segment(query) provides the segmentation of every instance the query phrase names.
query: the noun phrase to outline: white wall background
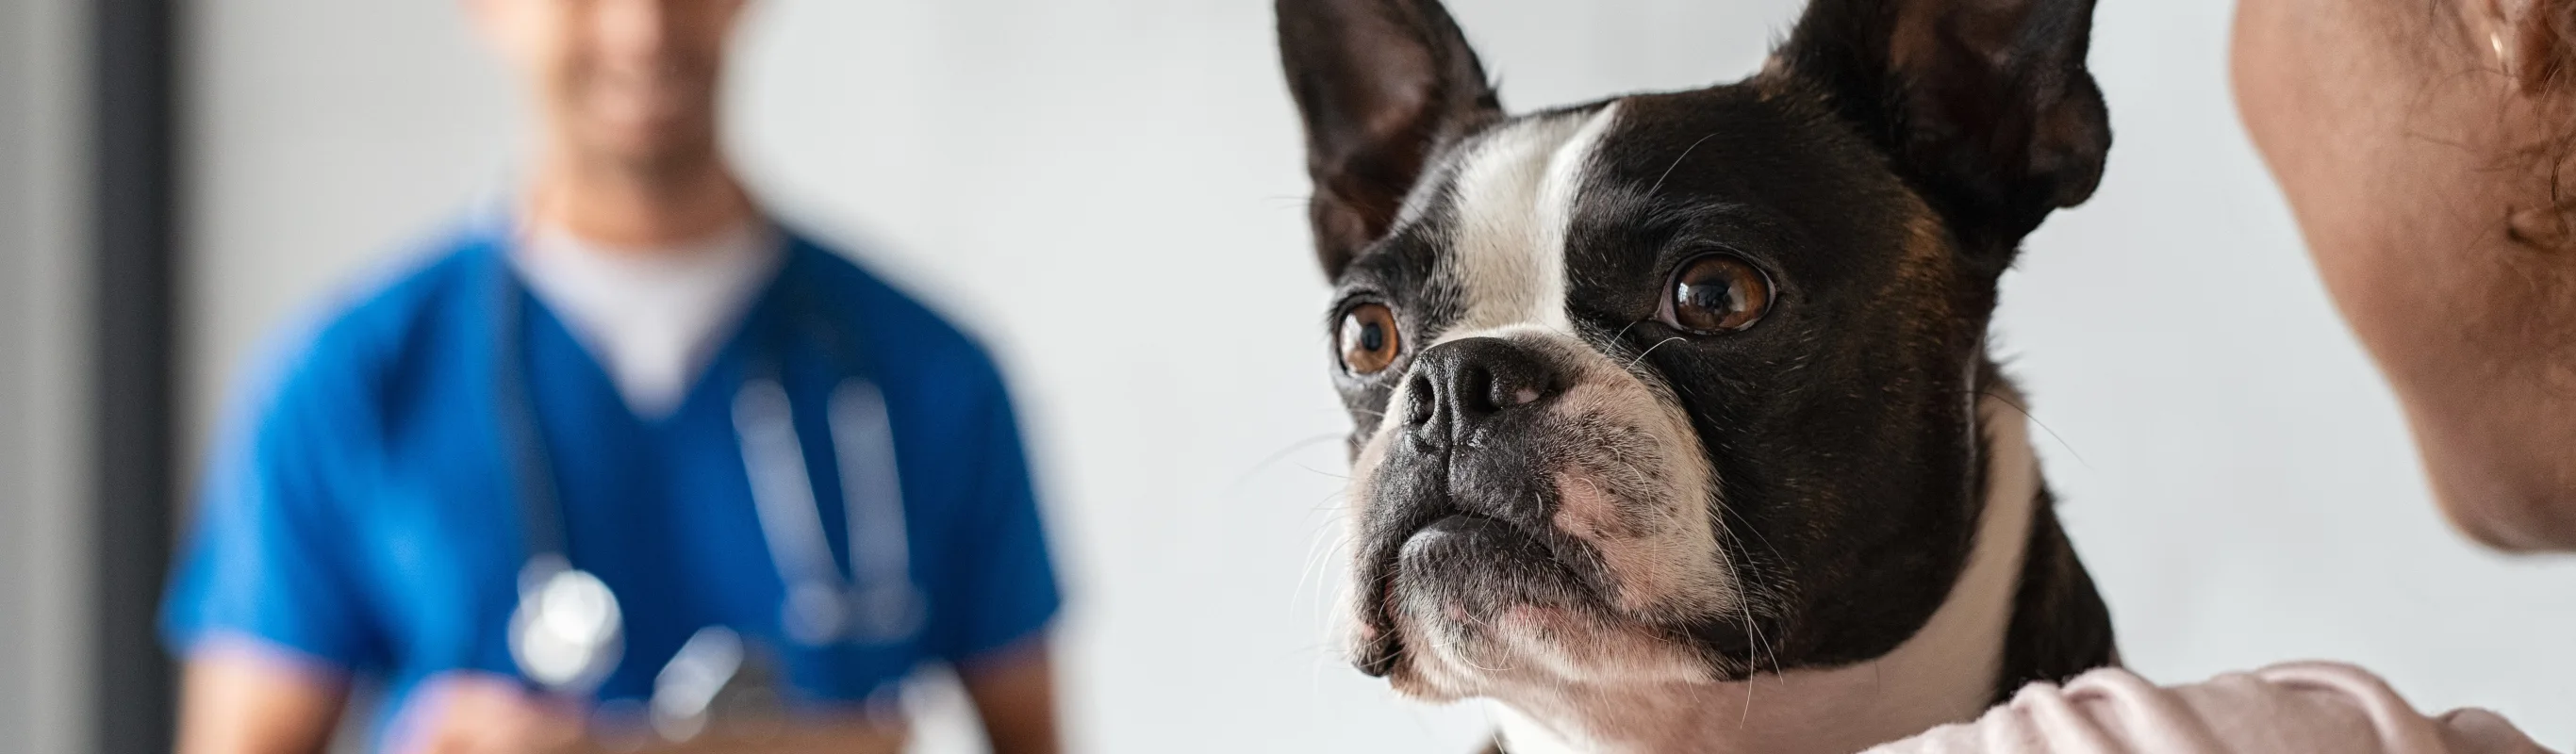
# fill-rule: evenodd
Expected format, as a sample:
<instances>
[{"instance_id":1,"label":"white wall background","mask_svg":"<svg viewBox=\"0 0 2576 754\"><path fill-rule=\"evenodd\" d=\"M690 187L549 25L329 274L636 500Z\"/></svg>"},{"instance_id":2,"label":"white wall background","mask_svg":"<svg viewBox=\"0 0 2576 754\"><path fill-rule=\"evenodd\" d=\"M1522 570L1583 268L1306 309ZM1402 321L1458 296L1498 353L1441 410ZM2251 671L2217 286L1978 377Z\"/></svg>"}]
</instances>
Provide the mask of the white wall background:
<instances>
[{"instance_id":1,"label":"white wall background","mask_svg":"<svg viewBox=\"0 0 2576 754\"><path fill-rule=\"evenodd\" d=\"M87 5L73 0L24 0L0 4L0 751L75 752L87 749L90 688L81 677L88 663L88 513L85 507L90 437L81 429L90 405L80 377L88 372L89 282L82 259L88 227L86 122Z\"/></svg>"},{"instance_id":2,"label":"white wall background","mask_svg":"<svg viewBox=\"0 0 2576 754\"><path fill-rule=\"evenodd\" d=\"M1075 604L1064 625L1069 721L1082 751L1464 751L1483 725L1481 710L1406 704L1332 658L1322 628L1337 569L1324 557L1343 463L1335 437L1346 425L1325 381L1324 287L1307 254L1299 141L1273 52L1267 2L1252 0L768 0L747 32L734 91L734 149L777 209L863 253L973 326L999 351L1020 394ZM2009 282L1999 336L2036 404L2043 453L2075 539L2109 596L2131 665L2169 682L2305 656L2354 660L2384 673L2422 707L2494 706L2562 748L2576 739L2576 563L2486 555L2443 527L2428 500L2392 399L2330 310L2284 209L2236 125L2225 82L2226 0L2111 0L2099 10L2093 60L2119 131L2108 179L2092 204L2051 221ZM193 396L207 416L257 334L509 176L519 104L447 1L225 0L192 9L191 94ZM1452 0L1512 104L1523 108L1741 77L1794 15L1798 0Z\"/></svg>"}]
</instances>

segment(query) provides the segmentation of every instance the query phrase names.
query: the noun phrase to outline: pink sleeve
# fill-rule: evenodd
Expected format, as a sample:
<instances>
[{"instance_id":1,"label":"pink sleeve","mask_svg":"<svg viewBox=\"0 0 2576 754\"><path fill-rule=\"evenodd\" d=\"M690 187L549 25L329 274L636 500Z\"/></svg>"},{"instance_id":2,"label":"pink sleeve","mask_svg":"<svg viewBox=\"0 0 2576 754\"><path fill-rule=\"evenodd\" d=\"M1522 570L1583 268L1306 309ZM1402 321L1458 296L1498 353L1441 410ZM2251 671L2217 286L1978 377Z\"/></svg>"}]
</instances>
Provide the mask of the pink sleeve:
<instances>
[{"instance_id":1,"label":"pink sleeve","mask_svg":"<svg viewBox=\"0 0 2576 754\"><path fill-rule=\"evenodd\" d=\"M2469 708L2434 717L2422 716L2379 679L2353 666L2327 663L2291 663L2247 673L2226 674L2198 684L2160 688L2123 669L2103 669L2087 673L2061 687L2036 682L1974 722L1943 726L1914 738L1873 748L1871 754L1959 754L2171 752L2177 754L2225 754L2229 752L2348 752L2352 754L2548 754L2545 750L2494 713Z\"/></svg>"}]
</instances>

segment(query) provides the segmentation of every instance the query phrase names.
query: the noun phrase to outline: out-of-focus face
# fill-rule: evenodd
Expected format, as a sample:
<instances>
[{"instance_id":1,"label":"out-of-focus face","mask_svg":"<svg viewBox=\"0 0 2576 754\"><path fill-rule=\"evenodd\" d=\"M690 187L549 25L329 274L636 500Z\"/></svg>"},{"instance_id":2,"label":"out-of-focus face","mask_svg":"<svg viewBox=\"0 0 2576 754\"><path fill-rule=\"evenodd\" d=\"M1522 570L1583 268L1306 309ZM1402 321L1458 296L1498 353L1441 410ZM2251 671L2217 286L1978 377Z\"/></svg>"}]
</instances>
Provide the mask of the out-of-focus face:
<instances>
[{"instance_id":1,"label":"out-of-focus face","mask_svg":"<svg viewBox=\"0 0 2576 754\"><path fill-rule=\"evenodd\" d=\"M2576 0L2245 0L2239 5L2234 54L2236 94L2245 122L2296 213L2315 262L2344 316L2379 363L2405 405L2436 495L2457 526L2485 543L2513 550L2576 549L2576 247L2554 197L2576 198L2576 173L2568 170L2576 129L2559 31L2576 12Z\"/></svg>"},{"instance_id":2,"label":"out-of-focus face","mask_svg":"<svg viewBox=\"0 0 2576 754\"><path fill-rule=\"evenodd\" d=\"M573 158L645 168L710 153L715 142L718 91L728 39L744 0L467 0L485 34L521 72L545 122L551 148L570 150Z\"/></svg>"}]
</instances>

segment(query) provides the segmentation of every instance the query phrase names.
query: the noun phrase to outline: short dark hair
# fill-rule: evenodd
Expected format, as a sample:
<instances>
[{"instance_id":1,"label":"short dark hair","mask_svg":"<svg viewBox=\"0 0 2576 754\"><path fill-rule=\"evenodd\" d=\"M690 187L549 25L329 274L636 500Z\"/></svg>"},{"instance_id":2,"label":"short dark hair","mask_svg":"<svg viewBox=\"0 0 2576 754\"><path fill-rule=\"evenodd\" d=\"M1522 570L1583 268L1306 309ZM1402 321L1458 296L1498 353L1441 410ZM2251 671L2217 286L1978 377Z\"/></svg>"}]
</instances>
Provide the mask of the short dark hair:
<instances>
[{"instance_id":1,"label":"short dark hair","mask_svg":"<svg viewBox=\"0 0 2576 754\"><path fill-rule=\"evenodd\" d=\"M2524 23L2531 24L2530 33L2518 35L2519 49L2504 50L2514 69L2508 72L2533 105L2537 118L2553 130L2544 137L2513 152L2510 158L2548 170L2548 194L2544 203L2530 207L2507 207L2506 231L2513 242L2549 252L2576 249L2576 192L2568 184L2576 168L2576 0L2535 0Z\"/></svg>"}]
</instances>

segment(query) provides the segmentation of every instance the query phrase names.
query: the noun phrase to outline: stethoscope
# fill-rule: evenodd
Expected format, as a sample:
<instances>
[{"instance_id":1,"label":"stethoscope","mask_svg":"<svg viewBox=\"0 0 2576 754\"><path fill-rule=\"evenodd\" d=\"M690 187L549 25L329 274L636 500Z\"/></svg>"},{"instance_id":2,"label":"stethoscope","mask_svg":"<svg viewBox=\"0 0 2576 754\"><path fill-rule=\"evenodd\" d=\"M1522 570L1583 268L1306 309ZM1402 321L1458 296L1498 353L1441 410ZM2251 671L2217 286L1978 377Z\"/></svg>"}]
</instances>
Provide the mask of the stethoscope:
<instances>
[{"instance_id":1,"label":"stethoscope","mask_svg":"<svg viewBox=\"0 0 2576 754\"><path fill-rule=\"evenodd\" d=\"M807 646L902 643L918 634L926 604L912 578L905 515L890 420L883 394L871 381L844 376L829 395L826 416L850 545L851 571L846 579L833 557L783 374L782 356L793 328L773 322L756 351L731 408L758 520L771 559L786 586L780 622L788 639ZM563 506L531 398L525 352L525 292L506 260L499 261L497 396L530 552L518 578L518 600L510 617L508 644L514 660L528 680L552 692L585 697L614 670L624 654L623 617L617 595L602 579L568 561ZM782 302L827 344L842 375L860 374L847 333L820 315L792 279L782 284ZM663 686L682 660L704 665L686 650L663 674ZM729 629L708 626L698 637L734 636Z\"/></svg>"}]
</instances>

